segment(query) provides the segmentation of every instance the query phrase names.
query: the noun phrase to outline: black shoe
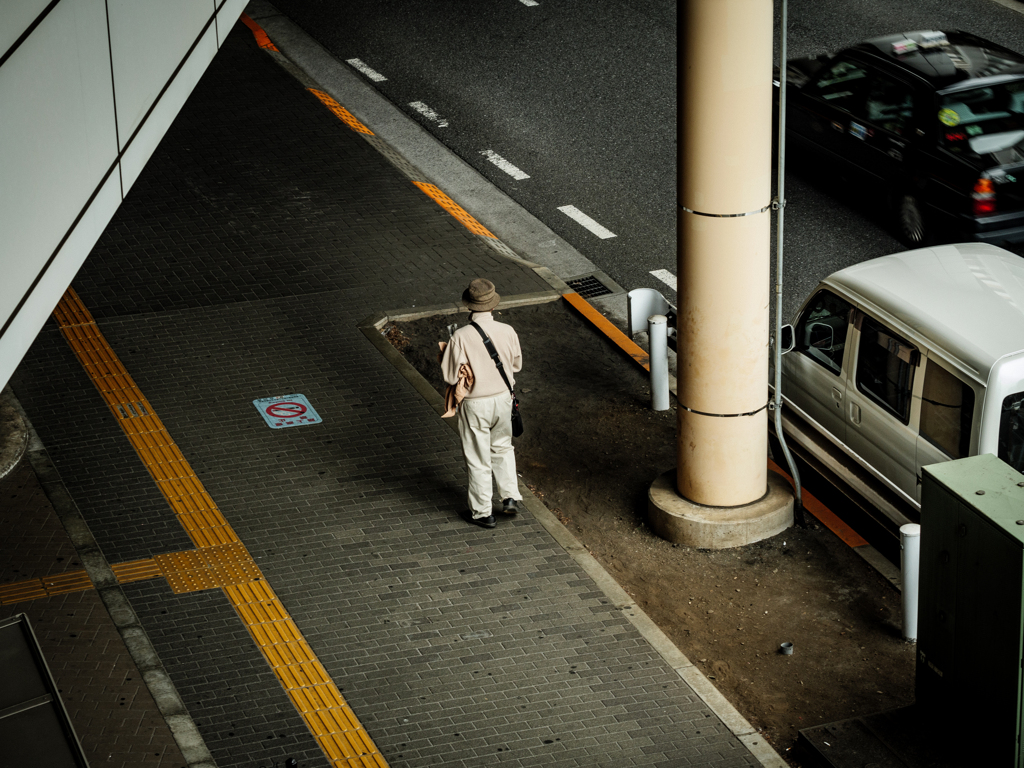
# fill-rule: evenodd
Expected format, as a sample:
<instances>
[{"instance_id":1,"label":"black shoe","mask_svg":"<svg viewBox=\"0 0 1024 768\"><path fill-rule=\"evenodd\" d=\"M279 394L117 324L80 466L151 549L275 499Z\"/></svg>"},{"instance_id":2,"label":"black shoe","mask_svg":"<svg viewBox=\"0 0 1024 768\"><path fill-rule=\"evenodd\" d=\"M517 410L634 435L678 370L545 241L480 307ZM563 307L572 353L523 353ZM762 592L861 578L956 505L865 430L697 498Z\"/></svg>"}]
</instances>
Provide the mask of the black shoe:
<instances>
[{"instance_id":1,"label":"black shoe","mask_svg":"<svg viewBox=\"0 0 1024 768\"><path fill-rule=\"evenodd\" d=\"M471 512L465 512L462 516L466 521L484 528L492 529L496 527L496 521L493 515L494 514L479 518L474 518Z\"/></svg>"},{"instance_id":2,"label":"black shoe","mask_svg":"<svg viewBox=\"0 0 1024 768\"><path fill-rule=\"evenodd\" d=\"M517 500L512 498L503 499L502 513L509 515L514 515L518 513L519 509Z\"/></svg>"}]
</instances>

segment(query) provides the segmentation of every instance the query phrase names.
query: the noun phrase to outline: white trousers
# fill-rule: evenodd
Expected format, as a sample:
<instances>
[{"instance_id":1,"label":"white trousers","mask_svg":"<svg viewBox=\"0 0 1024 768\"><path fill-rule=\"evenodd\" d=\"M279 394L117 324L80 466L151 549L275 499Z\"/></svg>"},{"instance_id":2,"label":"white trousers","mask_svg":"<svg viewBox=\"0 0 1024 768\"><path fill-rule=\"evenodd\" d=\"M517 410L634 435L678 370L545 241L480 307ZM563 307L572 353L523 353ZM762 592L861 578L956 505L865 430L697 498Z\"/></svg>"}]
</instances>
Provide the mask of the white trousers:
<instances>
[{"instance_id":1,"label":"white trousers","mask_svg":"<svg viewBox=\"0 0 1024 768\"><path fill-rule=\"evenodd\" d=\"M492 473L501 499L522 500L518 485L511 427L511 395L507 392L488 398L466 398L459 405L458 427L468 474L468 503L474 519L492 515Z\"/></svg>"}]
</instances>

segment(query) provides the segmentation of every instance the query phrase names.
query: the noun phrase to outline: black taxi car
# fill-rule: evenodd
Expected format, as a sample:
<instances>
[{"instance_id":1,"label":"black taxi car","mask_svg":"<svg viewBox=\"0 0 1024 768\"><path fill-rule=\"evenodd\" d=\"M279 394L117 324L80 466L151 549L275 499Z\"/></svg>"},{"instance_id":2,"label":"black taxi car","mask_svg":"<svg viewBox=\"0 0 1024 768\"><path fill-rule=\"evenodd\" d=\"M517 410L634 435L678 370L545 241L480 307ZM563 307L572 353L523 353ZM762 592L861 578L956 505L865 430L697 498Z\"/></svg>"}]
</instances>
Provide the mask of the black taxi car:
<instances>
[{"instance_id":1,"label":"black taxi car","mask_svg":"<svg viewBox=\"0 0 1024 768\"><path fill-rule=\"evenodd\" d=\"M885 195L900 238L913 247L940 239L1005 243L1024 242L1024 56L970 34L957 31L916 31L871 39L834 55L787 61L787 152L791 155L806 152L839 168L847 178L860 177L872 194Z\"/></svg>"}]
</instances>

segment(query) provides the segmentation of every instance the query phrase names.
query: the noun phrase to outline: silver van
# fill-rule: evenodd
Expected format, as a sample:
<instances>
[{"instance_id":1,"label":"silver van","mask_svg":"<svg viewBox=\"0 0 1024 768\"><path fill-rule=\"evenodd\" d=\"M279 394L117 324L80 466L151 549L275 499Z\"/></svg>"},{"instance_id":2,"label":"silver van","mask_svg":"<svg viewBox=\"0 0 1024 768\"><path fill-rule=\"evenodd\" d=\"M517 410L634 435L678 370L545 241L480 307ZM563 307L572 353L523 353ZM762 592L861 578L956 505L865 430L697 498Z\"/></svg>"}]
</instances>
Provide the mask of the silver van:
<instances>
[{"instance_id":1,"label":"silver van","mask_svg":"<svg viewBox=\"0 0 1024 768\"><path fill-rule=\"evenodd\" d=\"M911 510L920 510L921 466L982 453L994 454L1024 473L1024 258L989 244L971 243L924 248L873 259L834 273L821 282L801 308L793 324L793 347L782 359L783 423L787 434L806 444L812 431L828 440L834 456L837 450L863 468ZM901 514L884 510L898 523Z\"/></svg>"}]
</instances>

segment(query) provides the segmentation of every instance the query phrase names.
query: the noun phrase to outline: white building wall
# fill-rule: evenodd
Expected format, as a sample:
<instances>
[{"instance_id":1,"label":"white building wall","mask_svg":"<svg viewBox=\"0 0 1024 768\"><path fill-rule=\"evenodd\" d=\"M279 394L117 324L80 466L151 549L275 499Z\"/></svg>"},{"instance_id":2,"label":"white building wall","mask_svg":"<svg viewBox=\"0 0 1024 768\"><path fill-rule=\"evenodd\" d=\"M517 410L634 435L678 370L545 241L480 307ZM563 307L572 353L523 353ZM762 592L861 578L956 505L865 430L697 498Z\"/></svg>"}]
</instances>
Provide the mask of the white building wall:
<instances>
[{"instance_id":1,"label":"white building wall","mask_svg":"<svg viewBox=\"0 0 1024 768\"><path fill-rule=\"evenodd\" d=\"M0 4L0 387L4 386L127 193L244 8L247 0L3 0Z\"/></svg>"}]
</instances>

